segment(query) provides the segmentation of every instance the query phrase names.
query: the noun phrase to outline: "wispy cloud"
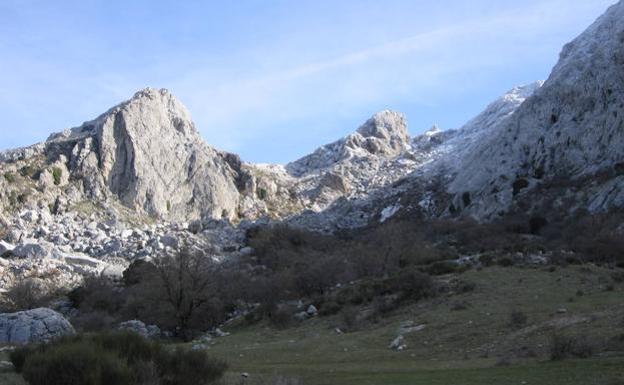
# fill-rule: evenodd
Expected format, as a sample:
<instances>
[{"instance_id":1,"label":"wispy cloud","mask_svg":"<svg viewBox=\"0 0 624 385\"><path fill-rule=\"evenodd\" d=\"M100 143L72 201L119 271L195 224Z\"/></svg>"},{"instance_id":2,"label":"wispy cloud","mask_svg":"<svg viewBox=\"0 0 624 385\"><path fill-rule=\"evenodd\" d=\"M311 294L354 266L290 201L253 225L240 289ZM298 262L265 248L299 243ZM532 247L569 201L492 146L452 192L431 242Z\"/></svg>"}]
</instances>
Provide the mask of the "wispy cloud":
<instances>
[{"instance_id":1,"label":"wispy cloud","mask_svg":"<svg viewBox=\"0 0 624 385\"><path fill-rule=\"evenodd\" d=\"M288 20L293 31L297 31L301 23L308 23L308 29L294 38L287 38L284 28L274 27L271 14L249 26L250 15L242 20L224 19L222 24L244 32L242 44L233 46L224 29L189 35L170 44L166 40L195 27L186 14L168 17L166 35L157 23L140 29L140 33L152 31L151 35L136 37L134 31L152 18L126 17L133 25L114 25L107 17L105 5L88 15L101 20L76 27L85 33L77 33L70 21L77 17L70 8L13 12L14 18L25 17L31 22L0 29L3 59L0 63L0 114L6 118L0 129L0 147L32 141L25 132L42 139L42 132L59 129L92 117L144 86L169 87L187 104L206 139L218 147L242 153L245 159L260 161L284 161L303 154L316 146L345 134L378 109L387 108L401 109L408 114L412 132L426 128L435 121L447 126L459 125L498 94L520 82L527 82L546 75L562 44L577 33L610 4L612 0L545 0L529 0L521 5L495 3L495 11L489 11L485 0L470 1L470 8L478 7L483 13L452 14L456 6L466 4L464 0L451 0L438 10L451 16L429 23L426 5L422 7L424 13L396 20L396 14L383 14L377 9L367 14L358 1L351 2L362 21L345 25L310 21L315 15L298 15L305 20ZM397 12L415 4L398 0L387 4ZM61 44L53 49L48 40L48 34ZM253 35L259 31L266 39L260 42ZM317 38L315 28L324 28L322 36ZM68 23L51 23L58 18ZM376 36L388 36L385 42ZM37 13L44 19L38 24ZM16 2L9 9L22 6Z\"/></svg>"}]
</instances>

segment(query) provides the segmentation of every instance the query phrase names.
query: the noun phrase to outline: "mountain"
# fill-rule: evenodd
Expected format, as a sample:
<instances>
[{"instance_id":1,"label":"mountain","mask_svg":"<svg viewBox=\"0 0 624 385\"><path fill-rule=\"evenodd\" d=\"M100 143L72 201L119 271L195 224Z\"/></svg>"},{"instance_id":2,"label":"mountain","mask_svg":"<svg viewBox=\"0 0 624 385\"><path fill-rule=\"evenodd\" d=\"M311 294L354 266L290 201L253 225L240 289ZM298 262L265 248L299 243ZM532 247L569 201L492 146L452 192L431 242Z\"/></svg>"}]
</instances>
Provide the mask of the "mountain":
<instances>
[{"instance_id":1,"label":"mountain","mask_svg":"<svg viewBox=\"0 0 624 385\"><path fill-rule=\"evenodd\" d=\"M559 209L571 212L576 209L586 209L593 213L622 207L624 200L624 180L621 176L624 156L624 3L620 2L611 8L575 40L565 46L548 80L507 119L496 125L490 134L462 156L453 172L454 176L447 189L455 197L456 207L461 207L468 214L484 219L494 219L499 213L516 209L539 212L553 204L560 205ZM458 195L470 194L470 205L458 205ZM550 191L559 197L567 195L565 203L548 197ZM530 202L529 206L517 206L520 201Z\"/></svg>"},{"instance_id":2,"label":"mountain","mask_svg":"<svg viewBox=\"0 0 624 385\"><path fill-rule=\"evenodd\" d=\"M138 213L160 218L183 220L189 218L205 216L218 217L231 217L235 214L238 201L238 191L235 184L238 176L240 161L236 156L213 149L204 142L195 127L186 108L167 91L148 88L138 92L129 100L111 109L94 120L51 136L45 143L29 148L3 153L4 160L25 162L40 159L44 164L31 164L30 167L41 167L38 177L42 191L56 188L52 183L45 183L50 173L45 164L57 169L59 173L67 175L67 184L74 186L77 192L73 194L73 201L82 200L108 201L114 199Z\"/></svg>"},{"instance_id":3,"label":"mountain","mask_svg":"<svg viewBox=\"0 0 624 385\"><path fill-rule=\"evenodd\" d=\"M389 214L423 218L467 216L483 221L491 221L507 215L519 214L545 221L549 219L570 216L579 211L598 213L621 209L624 205L624 24L624 1L612 7L576 39L564 47L558 61L547 81L516 88L491 105L481 114L457 131L446 131L442 140L437 140L429 161L401 180L372 192L365 198L338 203L320 217L305 216L294 221L302 225L327 230L344 227L362 226L377 220L386 220Z\"/></svg>"},{"instance_id":4,"label":"mountain","mask_svg":"<svg viewBox=\"0 0 624 385\"><path fill-rule=\"evenodd\" d=\"M464 158L496 131L498 127L508 120L518 108L542 86L543 82L539 81L528 85L515 87L487 106L484 111L457 130L441 130L435 126L426 132L411 139L406 150L389 162L377 163L377 168L373 174L385 179L385 183L370 185L365 194L338 199L324 211L319 213L307 212L290 219L292 224L323 231L332 231L342 228L362 227L376 220L384 221L392 216L402 212L409 216L436 217L447 215L452 196L446 191L451 175L461 169ZM316 160L316 154L332 154L337 151L327 151L327 147L335 149L349 140L344 139L315 151L313 155ZM368 156L364 158L369 162L376 158Z\"/></svg>"},{"instance_id":5,"label":"mountain","mask_svg":"<svg viewBox=\"0 0 624 385\"><path fill-rule=\"evenodd\" d=\"M495 101L481 113L458 130L433 129L411 138L404 115L393 111L378 112L348 136L319 148L309 155L285 165L250 164L241 161L237 155L214 149L201 138L186 108L168 90L147 88L93 120L53 135L44 143L0 153L0 238L8 242L0 252L17 250L30 256L32 248L46 242L39 254L49 257L63 255L63 259L98 265L85 257L90 256L113 263L166 253L185 245L213 245L219 258L238 253L245 231L253 224L280 221L320 231L354 228L386 221L397 215L412 218L472 217L480 221L492 221L502 216L520 214L547 220L585 210L593 213L621 209L624 202L624 2L617 3L565 48L547 81L516 87Z\"/></svg>"}]
</instances>

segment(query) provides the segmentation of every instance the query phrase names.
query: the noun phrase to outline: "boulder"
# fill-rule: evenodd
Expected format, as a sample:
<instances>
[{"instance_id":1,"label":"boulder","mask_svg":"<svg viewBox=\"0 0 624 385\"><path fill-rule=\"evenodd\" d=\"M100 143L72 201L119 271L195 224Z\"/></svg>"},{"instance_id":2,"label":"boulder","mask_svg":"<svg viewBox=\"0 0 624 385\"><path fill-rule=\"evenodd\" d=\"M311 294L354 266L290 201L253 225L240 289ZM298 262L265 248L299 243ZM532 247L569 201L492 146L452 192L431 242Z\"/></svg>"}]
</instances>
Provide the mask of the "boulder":
<instances>
[{"instance_id":1,"label":"boulder","mask_svg":"<svg viewBox=\"0 0 624 385\"><path fill-rule=\"evenodd\" d=\"M53 249L53 245L46 242L30 242L18 246L14 248L13 253L14 256L20 258L38 259L45 258L51 255Z\"/></svg>"},{"instance_id":2,"label":"boulder","mask_svg":"<svg viewBox=\"0 0 624 385\"><path fill-rule=\"evenodd\" d=\"M0 256L4 255L6 253L14 250L15 248L15 246L9 243L4 241L0 241Z\"/></svg>"},{"instance_id":3,"label":"boulder","mask_svg":"<svg viewBox=\"0 0 624 385\"><path fill-rule=\"evenodd\" d=\"M307 312L302 312L304 311L300 312L299 312L294 315L294 318L299 321L303 321L309 318L309 316Z\"/></svg>"},{"instance_id":4,"label":"boulder","mask_svg":"<svg viewBox=\"0 0 624 385\"><path fill-rule=\"evenodd\" d=\"M123 322L118 325L118 330L129 331L134 332L146 338L156 338L160 337L161 331L157 326L153 325L147 325L143 322L139 320L132 320Z\"/></svg>"},{"instance_id":5,"label":"boulder","mask_svg":"<svg viewBox=\"0 0 624 385\"><path fill-rule=\"evenodd\" d=\"M405 344L405 340L403 335L399 335L393 340L389 346L389 348L393 350L400 351L404 350L408 346Z\"/></svg>"},{"instance_id":6,"label":"boulder","mask_svg":"<svg viewBox=\"0 0 624 385\"><path fill-rule=\"evenodd\" d=\"M169 247L173 249L178 249L179 247L179 242L177 238L175 236L171 235L165 235L161 237L160 236L160 241L165 247Z\"/></svg>"},{"instance_id":7,"label":"boulder","mask_svg":"<svg viewBox=\"0 0 624 385\"><path fill-rule=\"evenodd\" d=\"M40 308L21 312L0 314L0 343L11 344L21 344L45 342L67 335L71 335L75 333L73 326L59 313L47 308Z\"/></svg>"}]
</instances>

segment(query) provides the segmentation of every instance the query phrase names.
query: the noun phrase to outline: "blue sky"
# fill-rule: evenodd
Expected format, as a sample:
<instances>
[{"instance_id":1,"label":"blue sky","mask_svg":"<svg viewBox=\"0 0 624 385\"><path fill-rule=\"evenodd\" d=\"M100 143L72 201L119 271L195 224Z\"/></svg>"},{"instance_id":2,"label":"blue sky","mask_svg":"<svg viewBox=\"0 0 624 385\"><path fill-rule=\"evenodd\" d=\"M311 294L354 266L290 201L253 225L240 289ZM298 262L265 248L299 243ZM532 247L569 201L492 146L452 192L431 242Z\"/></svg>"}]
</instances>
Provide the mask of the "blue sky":
<instances>
[{"instance_id":1,"label":"blue sky","mask_svg":"<svg viewBox=\"0 0 624 385\"><path fill-rule=\"evenodd\" d=\"M0 150L45 140L50 133L82 124L146 86L168 88L189 108L202 135L212 146L240 154L245 161L282 163L293 160L326 143L350 133L375 112L388 108L406 113L412 135L421 132L436 123L442 128L456 128L481 111L493 99L516 85L547 78L563 44L578 35L615 0L541 0L505 1L497 0L397 1L339 0L135 1L34 1L0 0Z\"/></svg>"}]
</instances>

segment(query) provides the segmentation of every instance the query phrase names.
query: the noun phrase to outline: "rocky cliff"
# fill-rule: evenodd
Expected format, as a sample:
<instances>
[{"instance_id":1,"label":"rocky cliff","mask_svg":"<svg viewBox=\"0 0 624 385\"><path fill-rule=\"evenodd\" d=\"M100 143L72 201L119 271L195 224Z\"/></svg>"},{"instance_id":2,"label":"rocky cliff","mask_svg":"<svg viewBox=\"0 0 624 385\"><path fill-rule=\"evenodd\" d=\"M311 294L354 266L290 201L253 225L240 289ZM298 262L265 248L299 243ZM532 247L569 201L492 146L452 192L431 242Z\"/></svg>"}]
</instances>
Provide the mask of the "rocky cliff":
<instances>
[{"instance_id":1,"label":"rocky cliff","mask_svg":"<svg viewBox=\"0 0 624 385\"><path fill-rule=\"evenodd\" d=\"M513 208L522 197L542 191L540 199L531 198L532 204L521 209L541 210L538 205L544 202L544 191L552 191L555 186L565 184L567 188L558 192L568 196L565 202L558 200L562 210L570 211L581 208L594 212L620 207L624 204L624 180L621 175L624 158L624 1L613 6L580 36L563 48L558 62L547 81L507 119L494 126L488 135L458 160L447 191L456 195L470 194L470 204L464 206L467 213L483 219L490 219Z\"/></svg>"},{"instance_id":2,"label":"rocky cliff","mask_svg":"<svg viewBox=\"0 0 624 385\"><path fill-rule=\"evenodd\" d=\"M238 176L237 163L241 163L235 156L217 151L205 143L196 129L186 108L168 91L147 88L136 93L132 99L113 108L96 119L79 127L51 137L47 142L48 156L67 155L71 177L81 180L85 193L92 198L115 196L122 204L139 212L163 218L176 219L198 218L203 216L231 218L235 215L238 202L238 192L235 182Z\"/></svg>"}]
</instances>

